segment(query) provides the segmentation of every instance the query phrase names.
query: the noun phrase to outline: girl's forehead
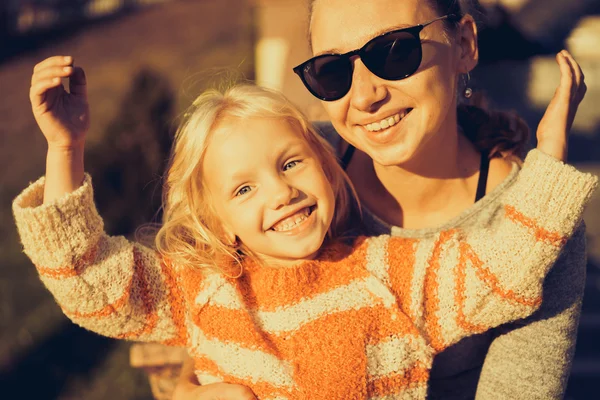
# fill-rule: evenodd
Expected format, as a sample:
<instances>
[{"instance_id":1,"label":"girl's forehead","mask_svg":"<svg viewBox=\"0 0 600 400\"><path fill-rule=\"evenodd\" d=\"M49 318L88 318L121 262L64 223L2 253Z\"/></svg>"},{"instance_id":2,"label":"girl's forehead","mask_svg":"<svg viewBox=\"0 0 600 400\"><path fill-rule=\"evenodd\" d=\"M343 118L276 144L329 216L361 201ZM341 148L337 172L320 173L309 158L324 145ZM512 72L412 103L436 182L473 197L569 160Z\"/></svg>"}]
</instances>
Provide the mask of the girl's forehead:
<instances>
[{"instance_id":1,"label":"girl's forehead","mask_svg":"<svg viewBox=\"0 0 600 400\"><path fill-rule=\"evenodd\" d=\"M392 29L417 25L424 22L430 14L435 18L435 14L426 1L420 0L316 0L313 5L313 12L311 20L311 43L315 54L334 52L339 53L359 48L370 39Z\"/></svg>"}]
</instances>

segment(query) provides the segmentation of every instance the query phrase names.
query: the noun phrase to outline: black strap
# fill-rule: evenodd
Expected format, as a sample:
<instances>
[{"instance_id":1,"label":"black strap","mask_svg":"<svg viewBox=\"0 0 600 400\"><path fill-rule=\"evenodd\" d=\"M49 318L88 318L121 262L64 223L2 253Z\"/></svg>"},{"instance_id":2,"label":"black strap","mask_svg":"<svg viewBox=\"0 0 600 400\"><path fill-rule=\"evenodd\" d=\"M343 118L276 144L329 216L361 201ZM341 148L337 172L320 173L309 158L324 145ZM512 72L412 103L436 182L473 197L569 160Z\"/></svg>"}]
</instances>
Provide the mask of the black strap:
<instances>
[{"instance_id":1,"label":"black strap","mask_svg":"<svg viewBox=\"0 0 600 400\"><path fill-rule=\"evenodd\" d=\"M348 143L348 147L342 157L340 162L343 169L344 170L346 170L348 166L355 151L355 147L353 145L349 144Z\"/></svg>"},{"instance_id":2,"label":"black strap","mask_svg":"<svg viewBox=\"0 0 600 400\"><path fill-rule=\"evenodd\" d=\"M481 152L480 173L476 192L475 203L485 196L488 176L489 168L489 155L485 152Z\"/></svg>"}]
</instances>

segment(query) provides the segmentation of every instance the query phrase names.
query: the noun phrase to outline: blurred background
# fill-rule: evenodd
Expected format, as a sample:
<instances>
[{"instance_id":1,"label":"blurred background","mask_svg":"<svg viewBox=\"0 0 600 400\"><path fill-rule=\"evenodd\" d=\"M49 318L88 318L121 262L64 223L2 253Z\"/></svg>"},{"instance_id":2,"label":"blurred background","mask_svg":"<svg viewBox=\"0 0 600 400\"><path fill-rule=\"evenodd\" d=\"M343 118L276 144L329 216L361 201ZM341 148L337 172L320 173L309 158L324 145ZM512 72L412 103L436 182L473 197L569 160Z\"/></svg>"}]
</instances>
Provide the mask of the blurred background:
<instances>
[{"instance_id":1,"label":"blurred background","mask_svg":"<svg viewBox=\"0 0 600 400\"><path fill-rule=\"evenodd\" d=\"M178 116L203 89L226 78L243 77L283 91L313 119L326 119L319 103L310 97L290 68L308 58L305 0L0 0L0 236L0 398L13 399L152 399L146 371L130 366L130 343L110 340L85 331L67 321L39 280L34 267L22 253L11 214L11 200L29 183L44 173L46 143L34 122L27 97L33 65L51 55L70 55L86 70L92 119L85 162L95 181L98 208L105 219L108 233L132 236L139 224L156 220L160 197L160 180ZM571 51L584 70L589 91L575 120L569 152L570 163L600 175L600 0L481 0L486 22L480 26L481 63L472 74L473 87L486 93L493 107L519 112L534 130L560 79L553 55L564 47ZM586 214L589 251L588 276L575 360L566 398L570 399L596 399L600 388L600 198L596 198Z\"/></svg>"}]
</instances>

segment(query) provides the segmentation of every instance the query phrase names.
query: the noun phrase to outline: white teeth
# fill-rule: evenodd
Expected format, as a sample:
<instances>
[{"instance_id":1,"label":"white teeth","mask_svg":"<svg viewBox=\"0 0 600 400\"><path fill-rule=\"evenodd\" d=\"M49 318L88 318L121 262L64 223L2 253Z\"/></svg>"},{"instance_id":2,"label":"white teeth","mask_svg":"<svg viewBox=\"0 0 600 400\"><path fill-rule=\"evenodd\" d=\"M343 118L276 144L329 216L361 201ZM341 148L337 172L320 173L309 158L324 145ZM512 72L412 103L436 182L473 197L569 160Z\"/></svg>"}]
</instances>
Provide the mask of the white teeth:
<instances>
[{"instance_id":1,"label":"white teeth","mask_svg":"<svg viewBox=\"0 0 600 400\"><path fill-rule=\"evenodd\" d=\"M308 207L303 209L291 216L286 218L274 225L271 229L279 232L291 230L308 218L310 213L310 209Z\"/></svg>"},{"instance_id":2,"label":"white teeth","mask_svg":"<svg viewBox=\"0 0 600 400\"><path fill-rule=\"evenodd\" d=\"M368 131L375 132L396 125L401 119L405 117L408 112L406 110L402 112L390 117L384 119L378 122L368 124L365 126Z\"/></svg>"}]
</instances>

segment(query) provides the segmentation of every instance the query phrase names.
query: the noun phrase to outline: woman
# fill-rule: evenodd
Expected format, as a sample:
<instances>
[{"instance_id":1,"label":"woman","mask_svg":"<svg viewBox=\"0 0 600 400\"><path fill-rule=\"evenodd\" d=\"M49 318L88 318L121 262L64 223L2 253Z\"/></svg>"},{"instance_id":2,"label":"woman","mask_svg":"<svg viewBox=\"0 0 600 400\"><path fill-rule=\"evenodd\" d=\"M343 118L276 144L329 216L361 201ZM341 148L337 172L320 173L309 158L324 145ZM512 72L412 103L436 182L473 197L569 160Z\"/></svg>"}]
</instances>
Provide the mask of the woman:
<instances>
[{"instance_id":1,"label":"woman","mask_svg":"<svg viewBox=\"0 0 600 400\"><path fill-rule=\"evenodd\" d=\"M496 156L520 150L527 138L521 125L500 115L492 116L458 104L460 94L471 95L462 82L478 62L477 29L465 3L454 0L317 0L312 2L310 36L314 58L295 68L312 94L320 98L341 141L326 124L322 130L338 147L363 205L365 230L373 234L388 232L407 237L424 237L452 227L464 229L484 225L495 211L496 198L514 181L519 167L509 159ZM563 255L546 280L544 305L530 318L461 342L436 358L430 381L430 399L561 399L564 394L572 360L585 276L585 243L583 227L568 244ZM253 399L252 394L235 385L219 384L199 388L195 385L188 364L177 389L176 399ZM575 62L570 61L576 82L570 115L559 115L556 97L551 103L537 132L542 147L544 126L560 124L569 130L575 110L585 91L582 74ZM324 56L331 53L343 54L362 49L342 57Z\"/></svg>"}]
</instances>

